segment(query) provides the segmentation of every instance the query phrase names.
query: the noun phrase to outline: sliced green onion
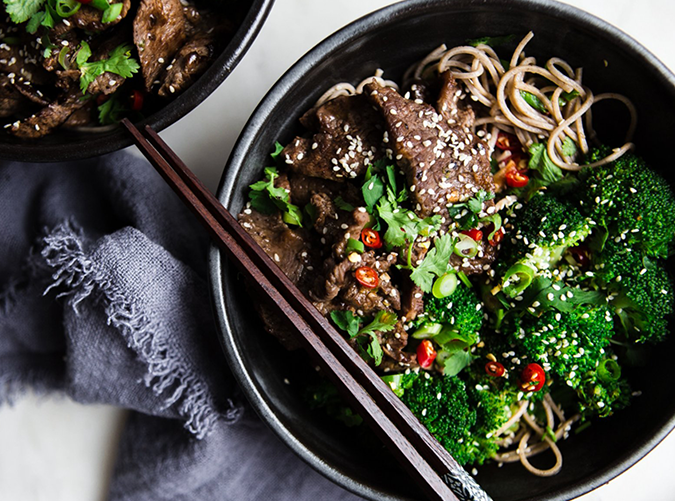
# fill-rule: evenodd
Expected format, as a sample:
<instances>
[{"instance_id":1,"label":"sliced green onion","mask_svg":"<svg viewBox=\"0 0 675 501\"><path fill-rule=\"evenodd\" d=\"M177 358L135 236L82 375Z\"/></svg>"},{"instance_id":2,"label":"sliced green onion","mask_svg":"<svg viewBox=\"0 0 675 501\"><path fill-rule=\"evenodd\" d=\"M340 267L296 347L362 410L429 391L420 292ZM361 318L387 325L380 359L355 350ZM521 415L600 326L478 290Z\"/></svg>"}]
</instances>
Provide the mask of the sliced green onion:
<instances>
[{"instance_id":1,"label":"sliced green onion","mask_svg":"<svg viewBox=\"0 0 675 501\"><path fill-rule=\"evenodd\" d=\"M473 286L473 285L464 272L460 270L456 272L459 278L463 283L465 285L470 288L474 287Z\"/></svg>"},{"instance_id":2,"label":"sliced green onion","mask_svg":"<svg viewBox=\"0 0 675 501\"><path fill-rule=\"evenodd\" d=\"M58 57L58 61L61 66L62 67L66 70L70 70L70 60L67 56L69 52L70 48L65 46L60 50Z\"/></svg>"},{"instance_id":3,"label":"sliced green onion","mask_svg":"<svg viewBox=\"0 0 675 501\"><path fill-rule=\"evenodd\" d=\"M289 224L300 226L302 226L302 213L299 207L295 206L291 204L288 204L287 211L283 213L282 217L283 221Z\"/></svg>"},{"instance_id":4,"label":"sliced green onion","mask_svg":"<svg viewBox=\"0 0 675 501\"><path fill-rule=\"evenodd\" d=\"M478 253L478 247L479 243L469 236L464 234L460 234L458 240L455 245L454 252L457 255L461 257L474 258Z\"/></svg>"},{"instance_id":5,"label":"sliced green onion","mask_svg":"<svg viewBox=\"0 0 675 501\"><path fill-rule=\"evenodd\" d=\"M105 23L110 23L116 20L121 14L123 7L123 3L116 3L111 5L103 12L102 19L102 23L107 24Z\"/></svg>"},{"instance_id":6,"label":"sliced green onion","mask_svg":"<svg viewBox=\"0 0 675 501\"><path fill-rule=\"evenodd\" d=\"M352 238L349 238L346 245L345 252L349 252L354 251L361 253L365 252L365 248L364 244L360 241Z\"/></svg>"},{"instance_id":7,"label":"sliced green onion","mask_svg":"<svg viewBox=\"0 0 675 501\"><path fill-rule=\"evenodd\" d=\"M82 4L75 0L57 0L55 7L56 12L60 17L65 18L69 17L76 13L80 8Z\"/></svg>"},{"instance_id":8,"label":"sliced green onion","mask_svg":"<svg viewBox=\"0 0 675 501\"><path fill-rule=\"evenodd\" d=\"M392 390L399 398L403 396L405 389L411 385L407 383L404 387L404 374L400 373L398 374L394 374L382 376L381 379L386 383L387 383Z\"/></svg>"},{"instance_id":9,"label":"sliced green onion","mask_svg":"<svg viewBox=\"0 0 675 501\"><path fill-rule=\"evenodd\" d=\"M433 296L440 299L449 296L454 293L458 284L458 279L456 273L452 272L453 273L448 273L437 278L434 283L432 288L432 292Z\"/></svg>"},{"instance_id":10,"label":"sliced green onion","mask_svg":"<svg viewBox=\"0 0 675 501\"><path fill-rule=\"evenodd\" d=\"M602 361L599 365L597 369L597 374L599 378L603 381L608 383L617 381L621 375L621 368L615 360L611 359L607 359Z\"/></svg>"},{"instance_id":11,"label":"sliced green onion","mask_svg":"<svg viewBox=\"0 0 675 501\"><path fill-rule=\"evenodd\" d=\"M535 275L535 271L528 266L521 264L516 264L509 269L505 274L508 285L503 288L503 292L510 297L515 297L521 293L530 286Z\"/></svg>"},{"instance_id":12,"label":"sliced green onion","mask_svg":"<svg viewBox=\"0 0 675 501\"><path fill-rule=\"evenodd\" d=\"M107 0L92 0L91 4L90 5L99 10L105 11L110 5L109 1Z\"/></svg>"},{"instance_id":13,"label":"sliced green onion","mask_svg":"<svg viewBox=\"0 0 675 501\"><path fill-rule=\"evenodd\" d=\"M433 323L429 322L431 323L426 323L412 334L413 338L418 339L422 339L431 338L435 336L441 332L443 325L439 323Z\"/></svg>"}]
</instances>

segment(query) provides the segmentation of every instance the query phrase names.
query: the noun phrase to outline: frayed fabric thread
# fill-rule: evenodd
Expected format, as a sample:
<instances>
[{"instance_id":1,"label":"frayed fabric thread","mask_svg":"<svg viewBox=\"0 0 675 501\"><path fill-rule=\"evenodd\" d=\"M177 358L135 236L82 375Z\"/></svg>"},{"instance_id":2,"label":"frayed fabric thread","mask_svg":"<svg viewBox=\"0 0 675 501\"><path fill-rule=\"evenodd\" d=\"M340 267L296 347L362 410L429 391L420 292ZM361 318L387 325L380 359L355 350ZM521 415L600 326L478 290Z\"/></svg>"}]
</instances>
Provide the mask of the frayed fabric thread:
<instances>
[{"instance_id":1,"label":"frayed fabric thread","mask_svg":"<svg viewBox=\"0 0 675 501\"><path fill-rule=\"evenodd\" d=\"M183 361L170 355L171 347L167 339L158 334L158 326L135 304L109 282L104 274L89 257L84 248L82 235L74 229L72 223L66 222L59 226L44 239L45 244L41 255L54 270L52 275L53 281L46 290L59 289L58 297L70 297L71 304L76 313L78 305L86 298L91 296L103 301L108 324L120 331L128 345L147 366L148 370L143 382L158 396L171 392L164 400L165 408L175 405L180 415L186 420L184 427L199 439L204 438L213 428L220 417L213 404L207 390L207 383ZM241 411L230 401L231 408L226 410L222 417L229 422L237 421Z\"/></svg>"}]
</instances>

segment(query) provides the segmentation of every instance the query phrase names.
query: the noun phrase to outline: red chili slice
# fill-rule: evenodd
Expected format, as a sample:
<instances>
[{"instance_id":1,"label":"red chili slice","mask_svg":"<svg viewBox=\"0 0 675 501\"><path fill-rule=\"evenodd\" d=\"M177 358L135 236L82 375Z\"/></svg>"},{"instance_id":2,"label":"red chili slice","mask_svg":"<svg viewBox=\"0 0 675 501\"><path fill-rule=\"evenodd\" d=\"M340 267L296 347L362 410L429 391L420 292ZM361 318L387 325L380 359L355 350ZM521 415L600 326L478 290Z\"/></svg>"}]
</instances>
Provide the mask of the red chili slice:
<instances>
[{"instance_id":1,"label":"red chili slice","mask_svg":"<svg viewBox=\"0 0 675 501\"><path fill-rule=\"evenodd\" d=\"M132 90L130 97L130 106L133 111L140 111L143 107L144 97L144 93L138 90Z\"/></svg>"},{"instance_id":2,"label":"red chili slice","mask_svg":"<svg viewBox=\"0 0 675 501\"><path fill-rule=\"evenodd\" d=\"M416 351L417 353L417 360L419 364L422 368L429 368L435 360L437 353L433 346L432 342L428 339L424 339L418 346Z\"/></svg>"},{"instance_id":3,"label":"red chili slice","mask_svg":"<svg viewBox=\"0 0 675 501\"><path fill-rule=\"evenodd\" d=\"M503 376L505 372L505 368L501 363L494 361L489 361L485 366L485 370L488 375L495 377L499 377Z\"/></svg>"},{"instance_id":4,"label":"red chili slice","mask_svg":"<svg viewBox=\"0 0 675 501\"><path fill-rule=\"evenodd\" d=\"M379 283L379 277L377 272L372 268L367 266L363 266L355 269L355 276L358 282L364 287L372 289L377 287Z\"/></svg>"},{"instance_id":5,"label":"red chili slice","mask_svg":"<svg viewBox=\"0 0 675 501\"><path fill-rule=\"evenodd\" d=\"M546 381L544 369L538 363L529 363L520 375L520 389L527 392L534 392L542 389Z\"/></svg>"},{"instance_id":6,"label":"red chili slice","mask_svg":"<svg viewBox=\"0 0 675 501\"><path fill-rule=\"evenodd\" d=\"M489 244L494 247L498 246L503 239L505 233L503 228L499 228L494 234L492 238L492 239L487 240Z\"/></svg>"},{"instance_id":7,"label":"red chili slice","mask_svg":"<svg viewBox=\"0 0 675 501\"><path fill-rule=\"evenodd\" d=\"M513 166L508 167L506 173L505 172L506 183L509 187L516 188L520 188L525 186L529 183L529 178L524 172L517 168L515 162L514 162Z\"/></svg>"},{"instance_id":8,"label":"red chili slice","mask_svg":"<svg viewBox=\"0 0 675 501\"><path fill-rule=\"evenodd\" d=\"M378 232L368 228L364 228L361 233L361 240L365 246L374 249L378 249L382 247L382 241Z\"/></svg>"},{"instance_id":9,"label":"red chili slice","mask_svg":"<svg viewBox=\"0 0 675 501\"><path fill-rule=\"evenodd\" d=\"M461 231L461 233L466 235L473 239L474 241L481 242L483 237L483 235L482 231L476 228L473 228L473 229Z\"/></svg>"},{"instance_id":10,"label":"red chili slice","mask_svg":"<svg viewBox=\"0 0 675 501\"><path fill-rule=\"evenodd\" d=\"M521 151L522 149L521 144L515 135L510 134L503 132L499 132L496 143L496 147L501 150L508 151Z\"/></svg>"}]
</instances>

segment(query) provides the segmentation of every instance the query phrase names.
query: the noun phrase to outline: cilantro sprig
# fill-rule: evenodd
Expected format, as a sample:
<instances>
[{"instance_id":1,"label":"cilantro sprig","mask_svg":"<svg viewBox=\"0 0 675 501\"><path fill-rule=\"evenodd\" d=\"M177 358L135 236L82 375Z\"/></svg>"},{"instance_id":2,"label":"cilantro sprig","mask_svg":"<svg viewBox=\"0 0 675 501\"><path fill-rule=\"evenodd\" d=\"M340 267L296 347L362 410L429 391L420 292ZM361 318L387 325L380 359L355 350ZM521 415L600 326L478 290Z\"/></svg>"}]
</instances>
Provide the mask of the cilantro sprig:
<instances>
[{"instance_id":1,"label":"cilantro sprig","mask_svg":"<svg viewBox=\"0 0 675 501\"><path fill-rule=\"evenodd\" d=\"M387 332L392 330L398 321L396 314L384 310L378 311L370 323L362 327L363 319L355 315L349 310L341 311L335 310L330 313L331 318L337 327L346 332L350 339L361 338L366 341L365 352L374 362L376 366L381 364L383 356L383 352L377 337L377 332Z\"/></svg>"},{"instance_id":2,"label":"cilantro sprig","mask_svg":"<svg viewBox=\"0 0 675 501\"><path fill-rule=\"evenodd\" d=\"M284 187L275 187L274 182L279 175L276 168L269 167L265 169L265 179L250 185L249 199L253 208L259 212L265 214L273 214L280 211L283 219L286 223L296 225L302 227L302 210L297 206L290 203L290 198L289 193Z\"/></svg>"},{"instance_id":3,"label":"cilantro sprig","mask_svg":"<svg viewBox=\"0 0 675 501\"><path fill-rule=\"evenodd\" d=\"M453 253L455 245L454 237L447 233L435 240L434 246L426 255L424 259L412 272L410 277L414 283L418 285L424 292L430 292L432 288L435 277L439 277L445 274L448 269L450 259Z\"/></svg>"},{"instance_id":4,"label":"cilantro sprig","mask_svg":"<svg viewBox=\"0 0 675 501\"><path fill-rule=\"evenodd\" d=\"M91 50L87 42L82 41L76 57L76 62L80 70L80 88L83 94L85 94L90 84L99 76L106 72L110 72L121 76L125 78L129 78L140 69L139 63L131 57L131 47L126 44L121 45L115 48L110 54L110 58L97 61L89 62L88 61L92 54Z\"/></svg>"},{"instance_id":5,"label":"cilantro sprig","mask_svg":"<svg viewBox=\"0 0 675 501\"><path fill-rule=\"evenodd\" d=\"M50 29L54 27L56 23L73 15L81 9L82 3L76 0L3 0L6 7L6 11L12 21L17 24L26 23L26 32L33 34L42 26ZM112 23L121 15L123 8L123 2L112 3L108 0L93 0L90 5L95 8L102 11L101 22L105 24Z\"/></svg>"}]
</instances>

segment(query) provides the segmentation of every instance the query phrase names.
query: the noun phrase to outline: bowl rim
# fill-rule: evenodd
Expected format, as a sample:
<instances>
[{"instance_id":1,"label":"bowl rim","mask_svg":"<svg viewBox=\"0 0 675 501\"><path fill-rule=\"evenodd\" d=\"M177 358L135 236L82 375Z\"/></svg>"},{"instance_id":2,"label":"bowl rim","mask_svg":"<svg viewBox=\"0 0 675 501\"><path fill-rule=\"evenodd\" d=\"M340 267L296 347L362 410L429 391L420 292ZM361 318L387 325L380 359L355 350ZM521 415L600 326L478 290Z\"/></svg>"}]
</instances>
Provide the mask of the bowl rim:
<instances>
[{"instance_id":1,"label":"bowl rim","mask_svg":"<svg viewBox=\"0 0 675 501\"><path fill-rule=\"evenodd\" d=\"M259 33L274 3L274 0L252 0L250 7L231 39L223 51L197 80L198 85L191 85L180 95L156 112L136 124L139 128L148 125L159 132L183 118L219 87L244 57ZM0 143L0 159L25 162L45 162L77 160L102 155L123 149L133 144L133 138L119 125L112 133L92 133L91 137L78 141L77 146L67 144L40 144L39 139L34 141L29 140L15 144Z\"/></svg>"},{"instance_id":2,"label":"bowl rim","mask_svg":"<svg viewBox=\"0 0 675 501\"><path fill-rule=\"evenodd\" d=\"M282 75L259 103L242 130L227 161L217 192L218 199L227 207L233 194L239 170L246 160L248 150L255 141L256 136L285 94L325 57L366 33L374 25L378 25L441 8L457 8L488 4L516 9L523 8L568 20L582 27L598 31L614 45L645 60L662 84L669 86L675 91L675 75L653 54L629 35L613 25L579 8L552 0L405 0L376 10L359 18L330 35L307 52ZM209 273L213 304L217 315L217 326L220 332L220 341L231 369L253 408L282 441L309 465L335 483L356 494L369 499L394 500L401 498L390 496L368 485L360 484L334 468L302 443L281 421L273 412L265 395L259 391L244 365L236 344L227 310L224 292L223 273L227 260L224 254L215 246L211 246L209 257ZM565 501L585 494L605 484L633 466L660 443L675 427L675 414L667 420L648 438L638 443L633 452L621 460L615 460L597 472L586 477L582 483L559 488L548 495L547 501ZM522 501L542 500L540 496L524 497Z\"/></svg>"}]
</instances>

